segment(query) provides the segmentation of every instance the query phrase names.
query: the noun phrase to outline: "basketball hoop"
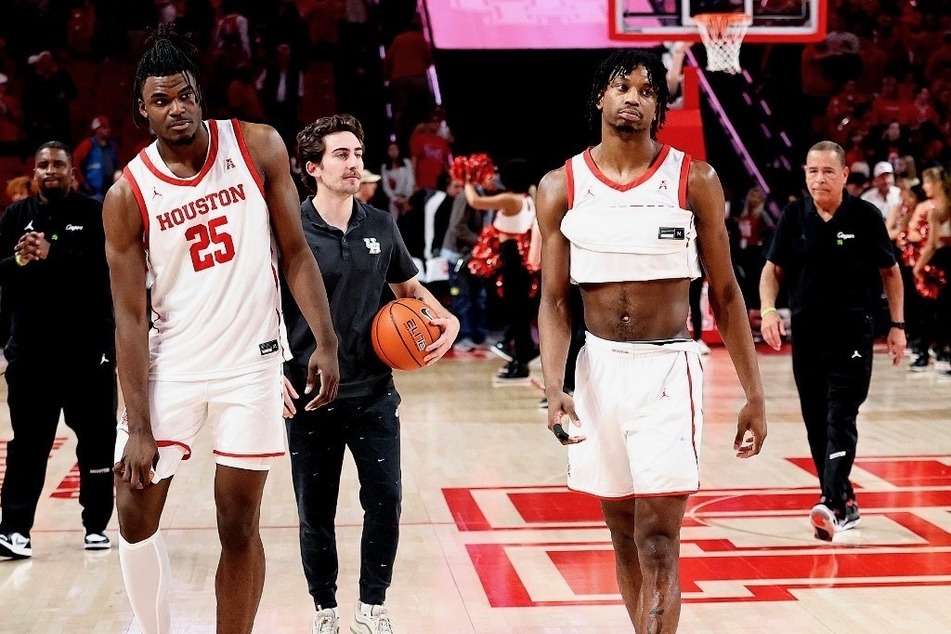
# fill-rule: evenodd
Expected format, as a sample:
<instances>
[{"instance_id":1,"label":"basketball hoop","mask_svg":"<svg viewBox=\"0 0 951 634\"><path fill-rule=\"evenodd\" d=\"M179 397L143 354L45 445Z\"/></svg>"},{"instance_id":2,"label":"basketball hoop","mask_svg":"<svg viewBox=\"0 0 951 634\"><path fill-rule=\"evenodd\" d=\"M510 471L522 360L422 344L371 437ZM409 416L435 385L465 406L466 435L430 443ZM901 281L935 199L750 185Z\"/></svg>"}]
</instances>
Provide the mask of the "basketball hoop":
<instances>
[{"instance_id":1,"label":"basketball hoop","mask_svg":"<svg viewBox=\"0 0 951 634\"><path fill-rule=\"evenodd\" d=\"M733 74L741 72L739 57L742 41L752 21L752 16L744 13L708 13L695 15L694 19L699 26L699 31L707 53L707 71L721 71Z\"/></svg>"}]
</instances>

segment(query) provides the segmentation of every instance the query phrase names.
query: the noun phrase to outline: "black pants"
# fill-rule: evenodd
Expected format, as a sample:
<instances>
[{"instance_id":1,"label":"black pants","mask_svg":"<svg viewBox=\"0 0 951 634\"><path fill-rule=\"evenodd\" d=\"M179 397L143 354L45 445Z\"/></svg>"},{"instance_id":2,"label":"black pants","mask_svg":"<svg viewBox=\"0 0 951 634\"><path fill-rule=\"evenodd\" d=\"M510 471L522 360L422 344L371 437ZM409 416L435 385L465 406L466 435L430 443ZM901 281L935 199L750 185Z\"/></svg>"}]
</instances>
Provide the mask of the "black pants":
<instances>
[{"instance_id":1,"label":"black pants","mask_svg":"<svg viewBox=\"0 0 951 634\"><path fill-rule=\"evenodd\" d=\"M401 506L400 427L397 412L401 397L391 384L366 397L339 398L329 405L313 412L305 412L303 398L296 403L297 414L286 422L293 480L300 521L300 541L304 572L315 605L323 609L336 606L336 583L339 569L334 526L345 447L349 447L355 461L360 483L360 502L364 511L359 588L360 601L369 604L382 604L391 581L398 543ZM301 394L303 382L291 379Z\"/></svg>"},{"instance_id":2,"label":"black pants","mask_svg":"<svg viewBox=\"0 0 951 634\"><path fill-rule=\"evenodd\" d=\"M500 243L500 257L502 264L503 305L509 324L505 334L505 339L514 342L515 361L525 364L534 359L536 346L531 331L531 324L533 316L532 301L530 297L531 275L526 268L518 249L517 240L511 239Z\"/></svg>"},{"instance_id":3,"label":"black pants","mask_svg":"<svg viewBox=\"0 0 951 634\"><path fill-rule=\"evenodd\" d=\"M793 371L799 394L801 410L814 463L820 480L822 496L832 508L844 511L846 501L855 497L849 478L855 457L858 436L856 420L859 408L866 398L869 390L872 366L873 325L870 315L844 318L832 317L816 323L793 321Z\"/></svg>"},{"instance_id":4,"label":"black pants","mask_svg":"<svg viewBox=\"0 0 951 634\"><path fill-rule=\"evenodd\" d=\"M82 508L82 522L87 532L103 532L114 510L113 468L116 437L117 389L114 358L100 364L94 362L78 365L62 365L18 359L11 361L6 370L10 416L14 436L7 446L6 471L0 495L2 514L0 530L28 535L33 526L61 411L67 424L77 435L77 456L80 472L80 504Z\"/></svg>"}]
</instances>

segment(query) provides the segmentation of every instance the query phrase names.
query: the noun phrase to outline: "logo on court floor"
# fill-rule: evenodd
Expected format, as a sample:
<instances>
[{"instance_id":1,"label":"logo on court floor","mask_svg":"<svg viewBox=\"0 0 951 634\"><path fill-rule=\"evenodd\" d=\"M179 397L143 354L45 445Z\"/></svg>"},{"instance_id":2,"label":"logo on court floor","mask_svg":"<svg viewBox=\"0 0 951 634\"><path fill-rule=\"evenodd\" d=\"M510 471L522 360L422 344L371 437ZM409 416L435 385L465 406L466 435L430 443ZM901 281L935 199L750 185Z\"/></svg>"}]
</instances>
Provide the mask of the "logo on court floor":
<instances>
[{"instance_id":1,"label":"logo on court floor","mask_svg":"<svg viewBox=\"0 0 951 634\"><path fill-rule=\"evenodd\" d=\"M682 533L681 582L684 603L798 601L798 591L814 588L884 588L941 585L951 587L951 525L944 519L951 510L951 454L857 458L853 475L863 520L860 528L836 536L834 543L813 541L807 515L816 498L817 486L705 489L689 497ZM615 558L598 499L559 486L534 486L443 488L443 493L466 551L491 607L543 607L622 604L615 575ZM786 458L793 465L815 475L812 457Z\"/></svg>"}]
</instances>

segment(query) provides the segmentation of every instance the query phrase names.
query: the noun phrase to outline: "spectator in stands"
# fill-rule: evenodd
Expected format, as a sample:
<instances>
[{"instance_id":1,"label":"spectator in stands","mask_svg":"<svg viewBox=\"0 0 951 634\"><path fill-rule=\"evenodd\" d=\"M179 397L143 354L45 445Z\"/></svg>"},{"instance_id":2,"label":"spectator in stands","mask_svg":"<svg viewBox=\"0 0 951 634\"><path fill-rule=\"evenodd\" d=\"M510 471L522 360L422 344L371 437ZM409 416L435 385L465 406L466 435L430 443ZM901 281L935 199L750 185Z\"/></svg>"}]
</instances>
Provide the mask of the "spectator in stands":
<instances>
[{"instance_id":1,"label":"spectator in stands","mask_svg":"<svg viewBox=\"0 0 951 634\"><path fill-rule=\"evenodd\" d=\"M829 21L829 30L824 40L825 50L821 61L823 73L825 77L838 84L858 77L861 73L863 65L859 55L860 49L860 43L858 37L847 29L842 16L838 11L830 12Z\"/></svg>"},{"instance_id":2,"label":"spectator in stands","mask_svg":"<svg viewBox=\"0 0 951 634\"><path fill-rule=\"evenodd\" d=\"M11 204L28 198L38 193L38 189L33 179L27 176L19 176L7 181L5 193L8 201Z\"/></svg>"},{"instance_id":3,"label":"spectator in stands","mask_svg":"<svg viewBox=\"0 0 951 634\"><path fill-rule=\"evenodd\" d=\"M227 89L227 102L229 110L229 116L241 120L258 123L267 123L267 117L255 84L252 68L247 64L240 64L235 70L233 78Z\"/></svg>"},{"instance_id":4,"label":"spectator in stands","mask_svg":"<svg viewBox=\"0 0 951 634\"><path fill-rule=\"evenodd\" d=\"M896 160L901 156L911 154L914 150L907 129L900 125L899 121L895 120L889 123L875 143L873 147L873 153L875 157L891 162Z\"/></svg>"},{"instance_id":5,"label":"spectator in stands","mask_svg":"<svg viewBox=\"0 0 951 634\"><path fill-rule=\"evenodd\" d=\"M487 300L486 284L484 279L475 275L468 269L467 264L472 251L485 224L486 217L489 212L475 208L469 205L464 195L456 195L452 205L448 228L443 240L441 254L448 262L450 289L452 299L450 309L460 322L460 332L457 340L453 347L455 351L469 352L483 345L488 335L486 312ZM456 181L453 185L461 188L463 184ZM479 193L485 193L483 188Z\"/></svg>"},{"instance_id":6,"label":"spectator in stands","mask_svg":"<svg viewBox=\"0 0 951 634\"><path fill-rule=\"evenodd\" d=\"M880 161L874 166L872 187L861 195L861 199L874 204L881 212L884 219L891 208L901 203L901 190L895 183L893 166L888 161Z\"/></svg>"},{"instance_id":7,"label":"spectator in stands","mask_svg":"<svg viewBox=\"0 0 951 634\"><path fill-rule=\"evenodd\" d=\"M930 81L936 79L944 69L951 69L951 31L945 31L942 37L940 46L934 50L928 58L925 68L925 78Z\"/></svg>"},{"instance_id":8,"label":"spectator in stands","mask_svg":"<svg viewBox=\"0 0 951 634\"><path fill-rule=\"evenodd\" d=\"M383 190L388 200L388 209L395 220L403 212L407 210L408 201L416 189L416 184L412 162L401 155L399 145L394 142L389 144L387 151L388 160L381 167L382 184Z\"/></svg>"},{"instance_id":9,"label":"spectator in stands","mask_svg":"<svg viewBox=\"0 0 951 634\"><path fill-rule=\"evenodd\" d=\"M898 89L898 81L894 76L888 75L882 79L880 92L872 99L872 113L874 123L878 125L889 125L896 122L904 126L910 125L913 116L911 104L900 96Z\"/></svg>"},{"instance_id":10,"label":"spectator in stands","mask_svg":"<svg viewBox=\"0 0 951 634\"><path fill-rule=\"evenodd\" d=\"M940 117L931 102L931 97L929 88L923 84L915 88L915 96L911 108L912 113L911 128L916 131L923 123L927 121L937 125L940 123Z\"/></svg>"},{"instance_id":11,"label":"spectator in stands","mask_svg":"<svg viewBox=\"0 0 951 634\"><path fill-rule=\"evenodd\" d=\"M842 89L830 99L826 112L830 135L842 139L846 125L854 116L856 107L867 102L867 97L859 91L855 79L850 79L844 83Z\"/></svg>"},{"instance_id":12,"label":"spectator in stands","mask_svg":"<svg viewBox=\"0 0 951 634\"><path fill-rule=\"evenodd\" d=\"M440 118L434 111L427 122L423 125L418 127L410 140L410 151L413 169L416 180L416 187L420 188L437 189L436 181L440 174L448 171L451 149L447 140L439 134Z\"/></svg>"},{"instance_id":13,"label":"spectator in stands","mask_svg":"<svg viewBox=\"0 0 951 634\"><path fill-rule=\"evenodd\" d=\"M413 258L419 259L423 264L420 275L428 273L427 261L440 256L443 241L448 228L454 199L461 191L459 182L454 184L447 171L438 176L435 188L418 190L410 199L409 210L397 219L397 224L407 249Z\"/></svg>"},{"instance_id":14,"label":"spectator in stands","mask_svg":"<svg viewBox=\"0 0 951 634\"><path fill-rule=\"evenodd\" d=\"M295 0L280 0L275 13L269 12L271 16L264 28L263 44L269 49L273 49L284 43L288 43L298 59L305 65L310 58L311 43L307 25L302 17Z\"/></svg>"},{"instance_id":15,"label":"spectator in stands","mask_svg":"<svg viewBox=\"0 0 951 634\"><path fill-rule=\"evenodd\" d=\"M298 119L301 99L304 95L304 82L301 64L295 56L289 44L283 43L277 48L275 61L267 66L257 81L257 87L260 92L269 123L277 129L289 147L292 147L299 127Z\"/></svg>"},{"instance_id":16,"label":"spectator in stands","mask_svg":"<svg viewBox=\"0 0 951 634\"><path fill-rule=\"evenodd\" d=\"M100 115L92 120L90 127L92 134L86 137L77 147L74 153L75 178L81 192L90 197L103 202L106 193L121 172L117 144L112 138L110 121L106 116Z\"/></svg>"},{"instance_id":17,"label":"spectator in stands","mask_svg":"<svg viewBox=\"0 0 951 634\"><path fill-rule=\"evenodd\" d=\"M419 121L423 120L432 109L435 103L429 86L428 69L432 62L432 54L428 43L423 35L420 17L416 14L407 30L397 35L386 51L383 69L383 77L388 82L392 99L394 129L399 139L405 139L412 127Z\"/></svg>"},{"instance_id":18,"label":"spectator in stands","mask_svg":"<svg viewBox=\"0 0 951 634\"><path fill-rule=\"evenodd\" d=\"M376 194L378 186L381 176L372 172L364 167L361 174L359 190L353 195L356 199L365 204L370 204Z\"/></svg>"},{"instance_id":19,"label":"spectator in stands","mask_svg":"<svg viewBox=\"0 0 951 634\"><path fill-rule=\"evenodd\" d=\"M846 179L845 188L849 194L856 197L860 197L866 190L868 178L862 171L851 171Z\"/></svg>"},{"instance_id":20,"label":"spectator in stands","mask_svg":"<svg viewBox=\"0 0 951 634\"><path fill-rule=\"evenodd\" d=\"M302 14L307 26L313 53L312 59L319 59L329 61L335 58L340 42L340 24L344 14L345 8L343 0L305 0L301 7Z\"/></svg>"},{"instance_id":21,"label":"spectator in stands","mask_svg":"<svg viewBox=\"0 0 951 634\"><path fill-rule=\"evenodd\" d=\"M27 75L23 88L22 104L29 148L31 153L41 144L52 139L72 139L70 122L69 103L78 96L77 88L69 72L58 65L49 51L43 51L29 57L28 62L32 67L32 71Z\"/></svg>"},{"instance_id":22,"label":"spectator in stands","mask_svg":"<svg viewBox=\"0 0 951 634\"><path fill-rule=\"evenodd\" d=\"M237 11L233 1L225 0L222 4L223 15L216 24L213 40L217 49L224 49L236 44L242 49L247 59L251 59L252 55L249 34L249 23L247 17Z\"/></svg>"},{"instance_id":23,"label":"spectator in stands","mask_svg":"<svg viewBox=\"0 0 951 634\"><path fill-rule=\"evenodd\" d=\"M770 229L765 212L765 193L761 187L755 185L749 189L742 206L728 217L728 232L735 236L735 252L732 254L738 282L747 307L759 306L759 287L760 275L765 263L762 253L764 244L768 240ZM730 224L735 225L731 229Z\"/></svg>"},{"instance_id":24,"label":"spectator in stands","mask_svg":"<svg viewBox=\"0 0 951 634\"><path fill-rule=\"evenodd\" d=\"M9 92L9 79L6 74L0 73L0 153L21 154L15 147L22 138L21 128L22 124L22 112L19 99Z\"/></svg>"}]
</instances>

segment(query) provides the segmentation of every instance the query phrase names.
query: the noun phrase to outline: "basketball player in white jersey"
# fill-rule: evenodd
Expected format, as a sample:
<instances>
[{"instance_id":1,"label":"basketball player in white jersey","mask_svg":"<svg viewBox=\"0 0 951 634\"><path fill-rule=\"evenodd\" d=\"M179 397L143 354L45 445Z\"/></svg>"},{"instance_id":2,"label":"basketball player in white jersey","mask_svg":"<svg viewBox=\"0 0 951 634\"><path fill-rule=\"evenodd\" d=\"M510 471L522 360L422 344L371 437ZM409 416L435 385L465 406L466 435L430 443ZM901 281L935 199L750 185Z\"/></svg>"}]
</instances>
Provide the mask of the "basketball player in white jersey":
<instances>
[{"instance_id":1,"label":"basketball player in white jersey","mask_svg":"<svg viewBox=\"0 0 951 634\"><path fill-rule=\"evenodd\" d=\"M260 502L271 458L284 454L281 367L286 350L276 266L279 247L283 271L319 345L310 360L306 391L311 391L320 372L320 391L306 406L313 409L334 399L339 378L337 347L323 283L315 260L304 241L286 149L274 128L235 121L203 121L197 67L168 30L160 30L137 66L134 96L137 116L148 123L158 139L131 161L105 198L104 218L117 329L117 361L126 410L118 432L115 469L120 536L120 561L127 594L144 634L164 634L170 631L168 596L170 577L168 553L158 528L170 482L203 425L212 427L216 468L214 489L221 551L216 578L218 633L250 633L264 585L265 561L259 530ZM146 298L147 271L151 278L151 331Z\"/></svg>"},{"instance_id":2,"label":"basketball player in white jersey","mask_svg":"<svg viewBox=\"0 0 951 634\"><path fill-rule=\"evenodd\" d=\"M699 490L698 466L702 421L702 370L698 346L686 333L690 279L699 276L698 253L702 258L717 322L748 399L740 411L734 448L739 458L757 455L767 434L763 393L745 306L731 266L721 186L712 167L656 140L656 131L664 122L668 99L665 69L656 55L640 50L619 50L606 59L597 70L589 104L592 123L601 130L601 142L545 176L538 189L537 214L543 240L543 274L540 313L541 356L549 406L549 427L568 448L568 486L598 497L615 547L619 588L636 632L668 633L677 631L681 602L678 572L679 536L688 495ZM580 285L588 334L577 363L574 397L561 389L570 333L569 282Z\"/></svg>"}]
</instances>

